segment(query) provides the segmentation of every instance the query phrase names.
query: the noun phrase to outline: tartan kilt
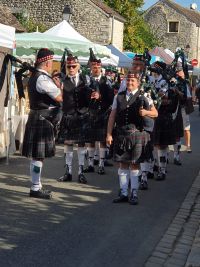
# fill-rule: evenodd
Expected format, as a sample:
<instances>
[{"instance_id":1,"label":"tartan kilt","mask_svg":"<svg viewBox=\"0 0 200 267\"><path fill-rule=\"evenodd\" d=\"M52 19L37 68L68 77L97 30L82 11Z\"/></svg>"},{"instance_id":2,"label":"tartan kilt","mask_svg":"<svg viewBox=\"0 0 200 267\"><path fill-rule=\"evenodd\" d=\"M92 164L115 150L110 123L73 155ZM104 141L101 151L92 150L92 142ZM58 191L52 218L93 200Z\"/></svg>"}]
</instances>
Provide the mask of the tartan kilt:
<instances>
[{"instance_id":1,"label":"tartan kilt","mask_svg":"<svg viewBox=\"0 0 200 267\"><path fill-rule=\"evenodd\" d=\"M107 141L106 140L107 131L108 117L109 116L103 116L95 117L91 116L90 121L90 128L88 132L88 137L89 143L92 143L96 141L103 142Z\"/></svg>"},{"instance_id":2,"label":"tartan kilt","mask_svg":"<svg viewBox=\"0 0 200 267\"><path fill-rule=\"evenodd\" d=\"M154 145L158 145L163 146L172 145L176 143L176 136L175 125L172 118L172 115L168 113L169 114L158 114L160 115L156 118L154 128L153 135L153 139Z\"/></svg>"},{"instance_id":3,"label":"tartan kilt","mask_svg":"<svg viewBox=\"0 0 200 267\"><path fill-rule=\"evenodd\" d=\"M23 143L22 150L22 156L41 159L45 158L52 157L55 155L55 141L53 125L52 123L43 117L38 116L40 115L29 114L28 120L26 125Z\"/></svg>"},{"instance_id":4,"label":"tartan kilt","mask_svg":"<svg viewBox=\"0 0 200 267\"><path fill-rule=\"evenodd\" d=\"M116 135L114 139L114 143L113 154L114 161L118 162L131 163L138 164L142 162L150 160L151 156L151 144L150 135L148 132L144 131L140 131L138 130L134 127L129 127L127 130L127 127L116 128Z\"/></svg>"},{"instance_id":5,"label":"tartan kilt","mask_svg":"<svg viewBox=\"0 0 200 267\"><path fill-rule=\"evenodd\" d=\"M183 120L181 111L181 107L179 107L176 118L173 121L176 135L176 139L179 139L184 136L184 131Z\"/></svg>"},{"instance_id":6,"label":"tartan kilt","mask_svg":"<svg viewBox=\"0 0 200 267\"><path fill-rule=\"evenodd\" d=\"M60 130L58 140L59 138L59 142L69 141L73 141L75 143L83 143L88 142L88 133L91 127L90 126L90 117L89 113L85 113L87 114L77 115L79 114L73 115L65 115L64 113L60 124Z\"/></svg>"}]
</instances>

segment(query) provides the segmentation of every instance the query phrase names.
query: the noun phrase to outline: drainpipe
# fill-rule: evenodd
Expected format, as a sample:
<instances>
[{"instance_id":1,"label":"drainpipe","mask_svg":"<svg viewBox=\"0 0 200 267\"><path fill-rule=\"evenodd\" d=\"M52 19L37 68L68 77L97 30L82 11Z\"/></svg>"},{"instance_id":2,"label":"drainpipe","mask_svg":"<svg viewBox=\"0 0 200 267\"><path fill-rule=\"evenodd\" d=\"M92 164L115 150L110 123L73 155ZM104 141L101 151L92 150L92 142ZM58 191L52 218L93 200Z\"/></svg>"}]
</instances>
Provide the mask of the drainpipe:
<instances>
[{"instance_id":1,"label":"drainpipe","mask_svg":"<svg viewBox=\"0 0 200 267\"><path fill-rule=\"evenodd\" d=\"M111 38L111 44L113 44L114 34L114 16L112 16L112 25Z\"/></svg>"},{"instance_id":2,"label":"drainpipe","mask_svg":"<svg viewBox=\"0 0 200 267\"><path fill-rule=\"evenodd\" d=\"M197 40L197 45L196 54L196 58L199 62L199 46L200 32L200 27L198 27ZM199 66L199 63L198 64Z\"/></svg>"}]
</instances>

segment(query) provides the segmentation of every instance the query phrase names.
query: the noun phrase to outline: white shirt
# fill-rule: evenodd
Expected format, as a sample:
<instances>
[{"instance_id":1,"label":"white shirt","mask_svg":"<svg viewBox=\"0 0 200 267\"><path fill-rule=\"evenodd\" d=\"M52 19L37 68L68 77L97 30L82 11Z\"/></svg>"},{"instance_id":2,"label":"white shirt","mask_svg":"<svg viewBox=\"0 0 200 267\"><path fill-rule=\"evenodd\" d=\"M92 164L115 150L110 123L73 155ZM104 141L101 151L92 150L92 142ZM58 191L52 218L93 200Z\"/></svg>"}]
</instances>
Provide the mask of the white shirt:
<instances>
[{"instance_id":1,"label":"white shirt","mask_svg":"<svg viewBox=\"0 0 200 267\"><path fill-rule=\"evenodd\" d=\"M39 93L43 94L47 94L49 96L53 99L54 99L60 95L61 93L60 89L59 89L53 81L50 75L45 70L39 69L38 70L38 71L42 72L46 75L40 75L37 80L36 85L36 89Z\"/></svg>"},{"instance_id":2,"label":"white shirt","mask_svg":"<svg viewBox=\"0 0 200 267\"><path fill-rule=\"evenodd\" d=\"M75 73L77 74L75 76L70 76L69 74L69 77L73 83L73 77L75 78L75 86L77 86L79 82L79 73Z\"/></svg>"}]
</instances>

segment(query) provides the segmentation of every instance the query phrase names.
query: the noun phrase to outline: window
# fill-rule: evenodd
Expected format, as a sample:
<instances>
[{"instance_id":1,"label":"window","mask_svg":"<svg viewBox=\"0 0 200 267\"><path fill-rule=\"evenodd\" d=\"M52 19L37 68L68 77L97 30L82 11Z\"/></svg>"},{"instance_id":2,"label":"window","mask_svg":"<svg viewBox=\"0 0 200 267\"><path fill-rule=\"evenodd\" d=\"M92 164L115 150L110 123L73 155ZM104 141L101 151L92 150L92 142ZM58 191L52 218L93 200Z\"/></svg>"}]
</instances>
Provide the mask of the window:
<instances>
[{"instance_id":1,"label":"window","mask_svg":"<svg viewBox=\"0 0 200 267\"><path fill-rule=\"evenodd\" d=\"M168 32L171 33L178 33L179 31L179 22L175 21L172 21L168 22Z\"/></svg>"}]
</instances>

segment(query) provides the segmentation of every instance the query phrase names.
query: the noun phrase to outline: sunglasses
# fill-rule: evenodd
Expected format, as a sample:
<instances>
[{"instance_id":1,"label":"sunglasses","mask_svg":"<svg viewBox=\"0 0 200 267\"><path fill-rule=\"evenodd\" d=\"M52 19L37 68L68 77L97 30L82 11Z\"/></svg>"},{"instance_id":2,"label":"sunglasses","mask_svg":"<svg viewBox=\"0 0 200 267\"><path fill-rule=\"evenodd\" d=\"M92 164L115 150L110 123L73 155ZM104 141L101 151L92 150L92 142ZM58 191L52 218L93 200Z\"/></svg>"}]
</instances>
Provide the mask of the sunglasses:
<instances>
[{"instance_id":1,"label":"sunglasses","mask_svg":"<svg viewBox=\"0 0 200 267\"><path fill-rule=\"evenodd\" d=\"M72 68L74 69L78 66L76 65L71 65L66 67L69 69Z\"/></svg>"}]
</instances>

